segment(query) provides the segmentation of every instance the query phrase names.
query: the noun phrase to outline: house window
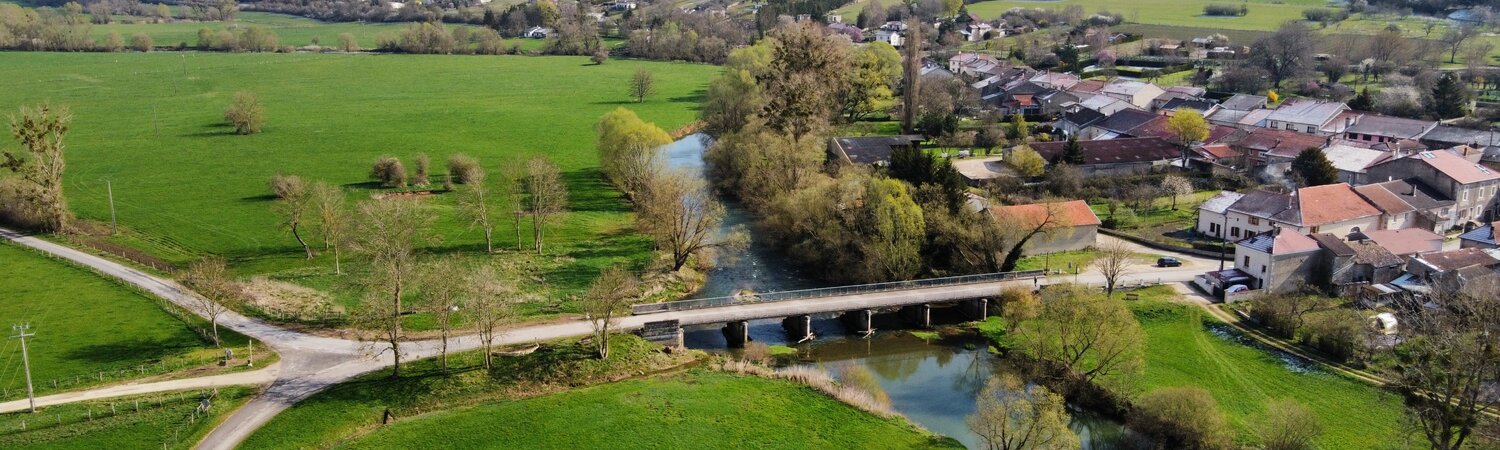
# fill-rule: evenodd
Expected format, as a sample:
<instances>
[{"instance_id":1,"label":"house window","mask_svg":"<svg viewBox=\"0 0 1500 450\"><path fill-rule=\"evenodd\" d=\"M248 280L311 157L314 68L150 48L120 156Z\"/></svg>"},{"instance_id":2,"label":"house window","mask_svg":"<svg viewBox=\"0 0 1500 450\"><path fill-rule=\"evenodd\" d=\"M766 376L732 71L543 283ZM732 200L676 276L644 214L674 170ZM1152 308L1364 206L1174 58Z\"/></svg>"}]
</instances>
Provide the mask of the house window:
<instances>
[{"instance_id":1,"label":"house window","mask_svg":"<svg viewBox=\"0 0 1500 450\"><path fill-rule=\"evenodd\" d=\"M1306 131L1307 133L1312 134L1316 133L1316 128L1312 126L1307 126Z\"/></svg>"},{"instance_id":2,"label":"house window","mask_svg":"<svg viewBox=\"0 0 1500 450\"><path fill-rule=\"evenodd\" d=\"M1231 236L1237 238L1240 236L1240 228L1238 227L1231 227Z\"/></svg>"},{"instance_id":3,"label":"house window","mask_svg":"<svg viewBox=\"0 0 1500 450\"><path fill-rule=\"evenodd\" d=\"M1320 227L1318 226L1314 226L1310 228L1310 233L1317 233L1320 231Z\"/></svg>"},{"instance_id":4,"label":"house window","mask_svg":"<svg viewBox=\"0 0 1500 450\"><path fill-rule=\"evenodd\" d=\"M1265 272L1266 274L1266 267L1265 265L1261 265L1260 269L1260 273L1264 274Z\"/></svg>"},{"instance_id":5,"label":"house window","mask_svg":"<svg viewBox=\"0 0 1500 450\"><path fill-rule=\"evenodd\" d=\"M1210 223L1210 233L1214 235L1220 235L1219 224L1214 223Z\"/></svg>"},{"instance_id":6,"label":"house window","mask_svg":"<svg viewBox=\"0 0 1500 450\"><path fill-rule=\"evenodd\" d=\"M1250 265L1248 256L1244 256L1244 261L1243 265L1248 268Z\"/></svg>"},{"instance_id":7,"label":"house window","mask_svg":"<svg viewBox=\"0 0 1500 450\"><path fill-rule=\"evenodd\" d=\"M1248 221L1250 225L1259 225L1260 223L1260 219L1256 217L1250 217Z\"/></svg>"}]
</instances>

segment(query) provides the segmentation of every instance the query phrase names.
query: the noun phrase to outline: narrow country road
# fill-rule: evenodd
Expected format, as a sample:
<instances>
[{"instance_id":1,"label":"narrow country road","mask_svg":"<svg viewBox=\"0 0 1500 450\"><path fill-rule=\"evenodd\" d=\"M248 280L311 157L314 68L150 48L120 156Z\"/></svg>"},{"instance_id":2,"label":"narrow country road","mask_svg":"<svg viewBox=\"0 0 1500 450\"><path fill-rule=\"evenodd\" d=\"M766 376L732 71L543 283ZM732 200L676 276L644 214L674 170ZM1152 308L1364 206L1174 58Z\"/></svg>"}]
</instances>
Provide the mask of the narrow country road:
<instances>
[{"instance_id":1,"label":"narrow country road","mask_svg":"<svg viewBox=\"0 0 1500 450\"><path fill-rule=\"evenodd\" d=\"M393 362L389 352L380 352L380 344L309 335L231 312L219 316L220 325L262 341L280 354L281 360L273 367L256 371L180 380L112 386L44 397L45 405L156 392L236 384L270 384L263 392L231 415L198 444L198 449L232 449L286 408L330 386L362 374L388 367ZM836 308L860 309L892 304L911 292L877 292L839 297L738 305L702 310L691 310L620 318L617 330L639 329L646 321L678 320L687 325L822 312ZM193 293L176 283L76 249L1 228L0 237L92 269L142 288L202 317ZM1216 269L1218 261L1177 254L1185 266L1178 268L1157 268L1144 264L1133 264L1120 284L1183 282L1207 270ZM590 334L592 330L588 321L573 322L515 328L496 339L499 346ZM440 351L440 342L433 340L402 343L404 361L435 357ZM990 285L948 286L928 291L935 296L970 295L993 291L997 286ZM1091 270L1074 275L1053 276L1046 283L1074 282L1101 285L1105 278ZM477 349L481 344L475 335L450 339L449 350L455 352ZM0 412L17 410L17 402L0 403ZM1140 253L1159 254L1164 252L1129 244ZM1007 283L1031 284L1031 279ZM1101 242L1116 238L1100 235Z\"/></svg>"}]
</instances>

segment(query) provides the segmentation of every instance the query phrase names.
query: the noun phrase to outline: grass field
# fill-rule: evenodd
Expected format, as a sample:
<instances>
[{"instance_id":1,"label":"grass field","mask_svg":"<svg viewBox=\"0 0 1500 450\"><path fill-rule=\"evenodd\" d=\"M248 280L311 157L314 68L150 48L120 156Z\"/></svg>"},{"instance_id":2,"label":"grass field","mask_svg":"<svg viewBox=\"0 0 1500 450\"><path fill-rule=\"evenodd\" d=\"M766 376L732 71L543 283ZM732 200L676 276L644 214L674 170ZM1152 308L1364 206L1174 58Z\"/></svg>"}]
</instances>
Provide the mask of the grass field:
<instances>
[{"instance_id":1,"label":"grass field","mask_svg":"<svg viewBox=\"0 0 1500 450\"><path fill-rule=\"evenodd\" d=\"M181 264L210 253L226 256L241 274L269 274L318 287L337 286L342 280L331 277L331 259L303 261L292 237L278 230L265 182L272 174L294 174L347 186L356 200L374 193L366 181L371 161L382 155L399 155L411 168L415 154L429 153L439 176L447 156L462 152L478 157L488 168L545 154L560 166L570 191L570 213L549 231L549 256L524 261L534 267L536 291L559 289L558 301L578 292L602 266L623 263L639 264L650 254L650 243L632 231L630 209L598 175L593 125L603 113L623 105L670 131L693 120L706 83L718 69L707 65L618 60L595 66L582 57L563 57L179 53L101 54L0 52L0 75L11 88L0 91L0 110L43 101L71 107L75 117L68 141L68 197L74 212L86 219L107 220L110 214L103 179L111 179L120 222L128 233L115 241ZM444 239L430 250L473 253L482 247L482 234L453 219L451 198L440 194L424 201L437 220L435 232ZM249 136L232 135L221 115L235 91L256 91L268 113L264 132ZM630 101L624 84L638 67L654 72L658 94L639 104ZM514 248L511 234L502 228L497 247Z\"/></svg>"},{"instance_id":2,"label":"grass field","mask_svg":"<svg viewBox=\"0 0 1500 450\"><path fill-rule=\"evenodd\" d=\"M1130 304L1146 333L1148 342L1146 371L1140 382L1141 393L1172 386L1194 386L1208 389L1228 416L1243 442L1250 442L1252 425L1257 416L1264 413L1266 400L1291 397L1315 412L1324 430L1317 446L1324 449L1360 449L1381 448L1389 443L1398 442L1402 407L1400 398L1370 385L1323 371L1292 356L1267 351L1247 344L1220 323L1203 315L1197 307L1165 302L1166 298L1177 295L1169 288L1160 287L1140 291L1143 300Z\"/></svg>"},{"instance_id":3,"label":"grass field","mask_svg":"<svg viewBox=\"0 0 1500 450\"><path fill-rule=\"evenodd\" d=\"M347 33L354 35L362 49L374 49L382 33L394 37L411 24L407 23L326 22L298 16L264 12L247 11L238 13L234 22L189 22L183 21L164 23L116 23L92 26L93 34L101 40L110 32L118 32L127 42L134 33L144 33L151 36L155 45L159 47L171 47L185 42L189 47L197 45L197 31L205 27L215 31L253 26L261 26L277 34L280 45L290 45L296 47L311 45L314 38L318 38L322 46L333 47L338 46L338 34ZM539 50L545 41L538 39L517 39L505 39L505 47L518 44L522 50ZM117 20L139 20L120 15ZM447 27L473 27L469 25L451 24Z\"/></svg>"},{"instance_id":4,"label":"grass field","mask_svg":"<svg viewBox=\"0 0 1500 450\"><path fill-rule=\"evenodd\" d=\"M231 411L235 410L249 399L254 392L251 388L231 387L219 389L207 412L195 412L204 396L213 394L202 391L170 393L68 404L38 409L38 414L18 413L0 415L0 448L51 449L186 449L190 448Z\"/></svg>"},{"instance_id":5,"label":"grass field","mask_svg":"<svg viewBox=\"0 0 1500 450\"><path fill-rule=\"evenodd\" d=\"M1238 5L1242 3L1219 0L1138 0L1126 2L1115 0L993 0L967 4L968 11L986 19L998 18L1007 10L1017 7L1026 8L1060 9L1070 5L1081 5L1087 14L1105 10L1123 15L1127 22L1254 30L1271 29L1288 20L1301 20L1304 8L1325 6L1328 2L1320 0L1261 0L1248 2L1248 14L1240 17L1211 17L1203 14L1203 6L1212 3L1224 3ZM859 0L836 10L848 21L855 19L866 0Z\"/></svg>"},{"instance_id":6,"label":"grass field","mask_svg":"<svg viewBox=\"0 0 1500 450\"><path fill-rule=\"evenodd\" d=\"M809 388L787 382L713 372L694 371L688 373L631 380L525 400L490 404L472 408L428 414L379 429L346 445L350 448L383 449L418 448L435 441L449 448L768 448L955 448L956 443L929 437L899 419L882 419L850 407Z\"/></svg>"},{"instance_id":7,"label":"grass field","mask_svg":"<svg viewBox=\"0 0 1500 450\"><path fill-rule=\"evenodd\" d=\"M162 373L156 366L146 371L138 370L142 365L175 364L189 363L196 366L222 355L180 319L162 310L157 301L88 271L9 244L0 244L0 286L0 322L10 337L9 324L29 323L36 336L27 341L33 378L39 393L49 393L94 384ZM18 340L8 339L0 345L0 399L24 398L25 383ZM246 338L232 332L220 331L229 346L244 347ZM98 372L112 372L105 381L96 379Z\"/></svg>"}]
</instances>

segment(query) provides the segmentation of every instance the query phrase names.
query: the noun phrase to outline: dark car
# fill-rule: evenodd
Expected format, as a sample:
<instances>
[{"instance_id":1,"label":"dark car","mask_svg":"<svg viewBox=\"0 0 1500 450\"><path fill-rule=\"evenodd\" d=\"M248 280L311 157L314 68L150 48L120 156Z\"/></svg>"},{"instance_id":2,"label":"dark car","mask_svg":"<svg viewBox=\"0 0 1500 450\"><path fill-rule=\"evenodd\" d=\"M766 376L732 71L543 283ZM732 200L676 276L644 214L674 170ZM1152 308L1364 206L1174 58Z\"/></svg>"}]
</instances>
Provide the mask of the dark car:
<instances>
[{"instance_id":1,"label":"dark car","mask_svg":"<svg viewBox=\"0 0 1500 450\"><path fill-rule=\"evenodd\" d=\"M1179 260L1175 258L1171 257L1162 257L1157 259L1156 265L1159 267L1180 267L1183 263Z\"/></svg>"}]
</instances>

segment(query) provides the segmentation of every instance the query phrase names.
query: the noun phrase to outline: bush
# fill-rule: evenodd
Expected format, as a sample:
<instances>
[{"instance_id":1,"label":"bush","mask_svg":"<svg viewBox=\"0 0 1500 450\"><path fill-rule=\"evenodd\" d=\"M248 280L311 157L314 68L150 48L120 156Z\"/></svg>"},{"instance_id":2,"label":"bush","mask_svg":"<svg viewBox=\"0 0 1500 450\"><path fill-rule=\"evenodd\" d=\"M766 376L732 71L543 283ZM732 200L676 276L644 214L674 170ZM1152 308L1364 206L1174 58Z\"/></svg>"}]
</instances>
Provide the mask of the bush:
<instances>
[{"instance_id":1,"label":"bush","mask_svg":"<svg viewBox=\"0 0 1500 450\"><path fill-rule=\"evenodd\" d=\"M275 197L279 199L289 199L302 196L306 191L307 186L301 178L295 175L278 175L273 176L268 183L270 190Z\"/></svg>"},{"instance_id":2,"label":"bush","mask_svg":"<svg viewBox=\"0 0 1500 450\"><path fill-rule=\"evenodd\" d=\"M464 184L483 176L482 169L478 161L474 158L465 154L456 154L449 157L446 163L448 173L451 180L455 183Z\"/></svg>"},{"instance_id":3,"label":"bush","mask_svg":"<svg viewBox=\"0 0 1500 450\"><path fill-rule=\"evenodd\" d=\"M1204 14L1210 16L1224 16L1228 17L1237 16L1245 16L1248 12L1247 7L1243 5L1221 4L1209 4L1204 6Z\"/></svg>"},{"instance_id":4,"label":"bush","mask_svg":"<svg viewBox=\"0 0 1500 450\"><path fill-rule=\"evenodd\" d=\"M1338 22L1348 18L1348 12L1344 10L1336 10L1324 8L1308 8L1303 11L1303 15L1308 21L1326 23Z\"/></svg>"},{"instance_id":5,"label":"bush","mask_svg":"<svg viewBox=\"0 0 1500 450\"><path fill-rule=\"evenodd\" d=\"M1141 397L1135 404L1136 411L1130 416L1130 428L1164 440L1168 448L1197 449L1222 449L1230 447L1232 435L1224 415L1216 401L1209 392L1201 388L1189 387L1175 387L1156 390Z\"/></svg>"},{"instance_id":6,"label":"bush","mask_svg":"<svg viewBox=\"0 0 1500 450\"><path fill-rule=\"evenodd\" d=\"M417 186L426 186L430 185L429 169L430 167L430 158L424 153L419 153L414 159L416 171L414 177L413 184Z\"/></svg>"},{"instance_id":7,"label":"bush","mask_svg":"<svg viewBox=\"0 0 1500 450\"><path fill-rule=\"evenodd\" d=\"M1356 357L1366 344L1365 322L1360 313L1350 310L1340 310L1314 317L1307 325L1303 341L1333 359L1346 362Z\"/></svg>"},{"instance_id":8,"label":"bush","mask_svg":"<svg viewBox=\"0 0 1500 450\"><path fill-rule=\"evenodd\" d=\"M152 38L150 36L143 33L137 33L132 36L131 43L131 49L142 52L150 52L154 46Z\"/></svg>"},{"instance_id":9,"label":"bush","mask_svg":"<svg viewBox=\"0 0 1500 450\"><path fill-rule=\"evenodd\" d=\"M406 170L404 166L398 158L391 156L387 156L376 160L372 166L370 177L371 179L379 182L382 187L406 187Z\"/></svg>"},{"instance_id":10,"label":"bush","mask_svg":"<svg viewBox=\"0 0 1500 450\"><path fill-rule=\"evenodd\" d=\"M253 92L241 91L235 94L233 101L224 113L225 120L233 126L236 133L246 135L260 132L264 123L264 109Z\"/></svg>"}]
</instances>

